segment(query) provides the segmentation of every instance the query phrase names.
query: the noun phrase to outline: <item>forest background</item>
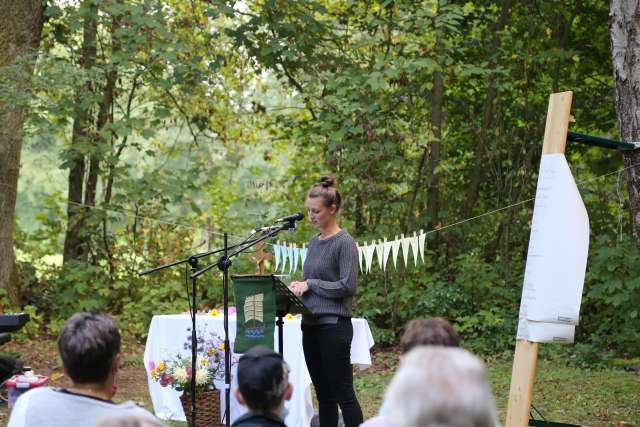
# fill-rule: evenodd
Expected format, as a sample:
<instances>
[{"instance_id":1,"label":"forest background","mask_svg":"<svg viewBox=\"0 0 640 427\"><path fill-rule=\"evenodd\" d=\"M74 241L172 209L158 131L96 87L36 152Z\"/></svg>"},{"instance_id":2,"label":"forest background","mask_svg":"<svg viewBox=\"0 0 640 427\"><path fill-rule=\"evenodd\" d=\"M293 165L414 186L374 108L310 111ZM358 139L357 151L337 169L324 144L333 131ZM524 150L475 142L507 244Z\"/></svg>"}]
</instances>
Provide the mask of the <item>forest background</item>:
<instances>
[{"instance_id":1,"label":"forest background","mask_svg":"<svg viewBox=\"0 0 640 427\"><path fill-rule=\"evenodd\" d=\"M84 0L39 2L33 49L3 67L0 77L0 106L22 109L21 164L13 235L14 265L0 295L5 312L24 310L33 316L23 335L56 334L64 321L77 310L99 309L113 314L130 337L143 341L151 316L188 310L183 268L140 279L142 270L221 245L224 231L235 241L274 218L303 209L306 190L325 173L335 174L345 201L339 222L360 242L421 230L428 231L425 263L360 275L354 314L369 319L377 344L393 345L407 320L439 315L453 321L467 347L480 354L507 358L512 355L548 98L550 92L574 91L572 131L618 138L608 3L600 0L495 1L435 1L269 0L234 2L218 0ZM591 243L576 345L541 350L570 353L576 364L595 367L615 358L639 357L640 271L621 153L569 143L566 154L590 217ZM200 281L200 309L222 306L220 275L214 270ZM314 233L312 226L304 223L295 234L280 235L281 240L305 244ZM245 255L234 262L232 273L252 273L256 267Z\"/></svg>"}]
</instances>

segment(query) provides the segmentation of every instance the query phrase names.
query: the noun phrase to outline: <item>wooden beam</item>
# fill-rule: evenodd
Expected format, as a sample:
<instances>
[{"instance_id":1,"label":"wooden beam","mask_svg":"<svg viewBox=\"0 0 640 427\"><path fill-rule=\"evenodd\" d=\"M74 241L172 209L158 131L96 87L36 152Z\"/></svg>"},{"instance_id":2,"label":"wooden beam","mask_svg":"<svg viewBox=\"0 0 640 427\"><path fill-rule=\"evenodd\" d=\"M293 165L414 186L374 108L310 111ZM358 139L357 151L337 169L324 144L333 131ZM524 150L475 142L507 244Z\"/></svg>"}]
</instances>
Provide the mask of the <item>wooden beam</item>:
<instances>
[{"instance_id":1,"label":"wooden beam","mask_svg":"<svg viewBox=\"0 0 640 427\"><path fill-rule=\"evenodd\" d=\"M534 386L537 360L538 343L522 340L518 340L516 344L512 373L505 427L527 427L529 418Z\"/></svg>"},{"instance_id":2,"label":"wooden beam","mask_svg":"<svg viewBox=\"0 0 640 427\"><path fill-rule=\"evenodd\" d=\"M542 154L564 153L566 144L568 127L569 123L572 99L572 91L555 93L550 96L546 124L543 145Z\"/></svg>"},{"instance_id":3,"label":"wooden beam","mask_svg":"<svg viewBox=\"0 0 640 427\"><path fill-rule=\"evenodd\" d=\"M514 358L505 427L527 427L531 408L537 361L538 343L522 340L517 340ZM543 144L542 154L549 154L564 153L565 151L572 99L572 91L555 93L550 96Z\"/></svg>"}]
</instances>

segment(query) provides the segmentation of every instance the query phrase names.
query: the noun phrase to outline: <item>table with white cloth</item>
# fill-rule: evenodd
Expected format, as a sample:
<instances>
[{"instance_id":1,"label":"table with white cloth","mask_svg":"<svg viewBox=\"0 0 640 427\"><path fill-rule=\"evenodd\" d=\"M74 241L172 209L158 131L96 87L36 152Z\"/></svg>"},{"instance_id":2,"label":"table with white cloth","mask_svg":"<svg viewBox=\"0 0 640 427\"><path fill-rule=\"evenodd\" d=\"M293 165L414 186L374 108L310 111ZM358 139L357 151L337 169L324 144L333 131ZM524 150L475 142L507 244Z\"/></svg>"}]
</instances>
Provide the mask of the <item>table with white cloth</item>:
<instances>
[{"instance_id":1,"label":"table with white cloth","mask_svg":"<svg viewBox=\"0 0 640 427\"><path fill-rule=\"evenodd\" d=\"M151 322L144 354L144 361L150 394L156 416L165 420L186 420L179 398L181 393L169 387L163 387L151 378L149 366L152 361L156 363L180 353L189 356L191 351L184 348L184 344L190 334L191 318L188 314L154 316ZM302 345L301 319L295 318L284 319L283 332L283 356L290 369L289 381L293 384L293 394L291 400L286 403L288 414L285 421L289 427L309 426L314 413L311 392L311 379L305 361ZM351 348L351 363L363 369L372 365L370 350L374 342L368 323L365 319L355 318L351 320L353 325L353 338ZM224 338L223 315L197 315L197 329L215 333ZM231 413L230 417L231 423L248 410L235 399L234 390L238 387L235 376L237 365L233 365L232 372ZM236 317L233 313L229 318L229 340L233 343L236 333ZM221 414L224 414L224 381L216 382L216 387L221 390ZM278 334L277 326L274 335L274 345L277 352Z\"/></svg>"}]
</instances>

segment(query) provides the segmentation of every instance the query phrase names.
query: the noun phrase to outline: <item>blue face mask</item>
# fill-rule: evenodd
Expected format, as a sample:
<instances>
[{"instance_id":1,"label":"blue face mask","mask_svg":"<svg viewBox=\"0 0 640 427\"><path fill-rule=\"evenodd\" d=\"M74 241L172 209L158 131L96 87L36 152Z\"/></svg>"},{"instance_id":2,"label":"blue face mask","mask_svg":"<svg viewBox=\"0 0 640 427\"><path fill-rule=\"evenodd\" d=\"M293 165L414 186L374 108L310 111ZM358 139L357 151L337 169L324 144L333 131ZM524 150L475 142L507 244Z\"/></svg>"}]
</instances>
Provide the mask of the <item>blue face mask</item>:
<instances>
[{"instance_id":1,"label":"blue face mask","mask_svg":"<svg viewBox=\"0 0 640 427\"><path fill-rule=\"evenodd\" d=\"M282 412L281 417L283 421L286 420L287 416L289 415L289 411L287 407L287 405L285 405Z\"/></svg>"}]
</instances>

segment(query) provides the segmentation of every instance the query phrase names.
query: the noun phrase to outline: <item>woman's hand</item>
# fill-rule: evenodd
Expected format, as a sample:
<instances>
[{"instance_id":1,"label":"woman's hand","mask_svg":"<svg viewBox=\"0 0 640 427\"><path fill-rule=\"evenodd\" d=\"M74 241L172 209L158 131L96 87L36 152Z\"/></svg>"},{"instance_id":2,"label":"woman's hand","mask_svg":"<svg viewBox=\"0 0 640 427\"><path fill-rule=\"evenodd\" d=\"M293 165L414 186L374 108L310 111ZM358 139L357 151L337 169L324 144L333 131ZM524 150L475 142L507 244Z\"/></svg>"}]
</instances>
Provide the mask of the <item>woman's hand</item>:
<instances>
[{"instance_id":1,"label":"woman's hand","mask_svg":"<svg viewBox=\"0 0 640 427\"><path fill-rule=\"evenodd\" d=\"M291 282L289 288L295 295L299 297L309 290L308 283L305 281L302 282Z\"/></svg>"}]
</instances>

